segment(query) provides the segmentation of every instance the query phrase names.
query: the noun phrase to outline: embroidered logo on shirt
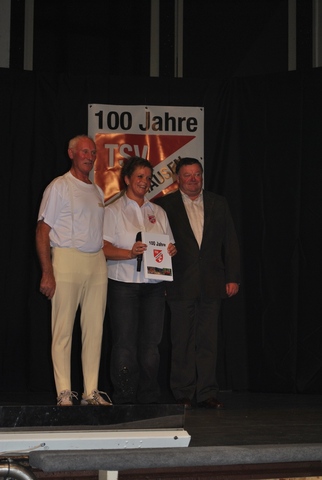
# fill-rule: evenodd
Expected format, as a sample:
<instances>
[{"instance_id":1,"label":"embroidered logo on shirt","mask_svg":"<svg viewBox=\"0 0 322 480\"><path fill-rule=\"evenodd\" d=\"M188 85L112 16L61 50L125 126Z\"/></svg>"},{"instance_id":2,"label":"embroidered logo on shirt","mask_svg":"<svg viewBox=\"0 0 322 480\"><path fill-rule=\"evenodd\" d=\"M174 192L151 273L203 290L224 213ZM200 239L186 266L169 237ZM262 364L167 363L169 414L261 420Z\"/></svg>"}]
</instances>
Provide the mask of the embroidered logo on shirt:
<instances>
[{"instance_id":1,"label":"embroidered logo on shirt","mask_svg":"<svg viewBox=\"0 0 322 480\"><path fill-rule=\"evenodd\" d=\"M161 263L163 260L163 255L162 250L158 250L154 249L153 252L154 257L156 262L159 263Z\"/></svg>"},{"instance_id":2,"label":"embroidered logo on shirt","mask_svg":"<svg viewBox=\"0 0 322 480\"><path fill-rule=\"evenodd\" d=\"M156 223L156 217L153 215L148 215L148 217L149 221L153 224Z\"/></svg>"}]
</instances>

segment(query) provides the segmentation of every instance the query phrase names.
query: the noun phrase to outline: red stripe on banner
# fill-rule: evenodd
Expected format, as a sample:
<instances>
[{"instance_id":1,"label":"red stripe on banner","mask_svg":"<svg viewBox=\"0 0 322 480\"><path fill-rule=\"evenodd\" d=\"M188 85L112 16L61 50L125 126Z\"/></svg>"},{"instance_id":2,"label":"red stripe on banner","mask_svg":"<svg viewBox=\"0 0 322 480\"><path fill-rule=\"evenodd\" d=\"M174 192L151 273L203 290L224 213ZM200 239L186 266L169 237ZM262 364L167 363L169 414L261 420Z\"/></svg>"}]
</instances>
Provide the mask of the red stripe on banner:
<instances>
[{"instance_id":1,"label":"red stripe on banner","mask_svg":"<svg viewBox=\"0 0 322 480\"><path fill-rule=\"evenodd\" d=\"M97 154L94 173L95 183L103 189L106 201L118 194L122 189L120 174L124 158L131 156L139 156L148 159L154 167L176 153L184 146L196 138L195 136L187 135L158 135L115 133L104 133L95 135Z\"/></svg>"}]
</instances>

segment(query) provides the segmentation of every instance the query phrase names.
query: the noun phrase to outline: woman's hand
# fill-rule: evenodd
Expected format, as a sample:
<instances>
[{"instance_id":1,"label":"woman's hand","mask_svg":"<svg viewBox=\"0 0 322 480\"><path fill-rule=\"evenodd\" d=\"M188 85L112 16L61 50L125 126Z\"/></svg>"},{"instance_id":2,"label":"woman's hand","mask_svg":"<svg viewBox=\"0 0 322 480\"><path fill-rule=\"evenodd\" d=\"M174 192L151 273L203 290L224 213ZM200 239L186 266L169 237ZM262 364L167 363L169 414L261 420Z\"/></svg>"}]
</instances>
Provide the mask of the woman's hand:
<instances>
[{"instance_id":1,"label":"woman's hand","mask_svg":"<svg viewBox=\"0 0 322 480\"><path fill-rule=\"evenodd\" d=\"M167 250L169 254L171 257L175 255L177 252L176 246L174 244L170 243L168 246Z\"/></svg>"},{"instance_id":2,"label":"woman's hand","mask_svg":"<svg viewBox=\"0 0 322 480\"><path fill-rule=\"evenodd\" d=\"M133 258L134 258L139 255L142 255L144 251L148 250L147 249L147 245L144 243L140 241L136 241L133 246L131 251L132 257Z\"/></svg>"}]
</instances>

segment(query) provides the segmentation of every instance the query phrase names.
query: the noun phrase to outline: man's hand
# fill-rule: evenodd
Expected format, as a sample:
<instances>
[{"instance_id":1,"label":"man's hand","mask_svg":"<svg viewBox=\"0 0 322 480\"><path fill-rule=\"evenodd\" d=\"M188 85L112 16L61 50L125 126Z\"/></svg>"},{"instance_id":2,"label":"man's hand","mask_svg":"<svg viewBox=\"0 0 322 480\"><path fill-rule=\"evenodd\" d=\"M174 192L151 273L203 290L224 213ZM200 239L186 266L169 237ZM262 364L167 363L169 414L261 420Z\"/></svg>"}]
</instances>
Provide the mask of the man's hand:
<instances>
[{"instance_id":1,"label":"man's hand","mask_svg":"<svg viewBox=\"0 0 322 480\"><path fill-rule=\"evenodd\" d=\"M226 286L226 292L228 297L231 297L237 294L239 290L239 286L238 283L227 283Z\"/></svg>"},{"instance_id":2,"label":"man's hand","mask_svg":"<svg viewBox=\"0 0 322 480\"><path fill-rule=\"evenodd\" d=\"M53 273L43 273L40 283L40 292L44 295L50 300L51 300L55 292L56 286L55 278L54 277Z\"/></svg>"},{"instance_id":3,"label":"man's hand","mask_svg":"<svg viewBox=\"0 0 322 480\"><path fill-rule=\"evenodd\" d=\"M40 292L46 296L47 298L51 300L55 292L56 284L53 272L52 262L51 261L50 240L49 235L51 227L44 222L45 221L40 220L37 224L36 235L36 247L42 271L42 275L40 283Z\"/></svg>"}]
</instances>

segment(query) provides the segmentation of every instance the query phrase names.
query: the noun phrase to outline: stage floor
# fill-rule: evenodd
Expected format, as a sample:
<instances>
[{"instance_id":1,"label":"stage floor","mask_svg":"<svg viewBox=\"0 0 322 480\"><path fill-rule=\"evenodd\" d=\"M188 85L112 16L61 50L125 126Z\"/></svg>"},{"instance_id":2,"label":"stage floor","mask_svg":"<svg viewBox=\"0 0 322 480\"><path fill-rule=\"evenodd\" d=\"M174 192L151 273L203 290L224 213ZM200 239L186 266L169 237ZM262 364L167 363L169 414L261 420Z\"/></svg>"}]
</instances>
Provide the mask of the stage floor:
<instances>
[{"instance_id":1,"label":"stage floor","mask_svg":"<svg viewBox=\"0 0 322 480\"><path fill-rule=\"evenodd\" d=\"M195 409L186 411L185 418L185 428L191 436L190 447L211 446L293 444L322 443L322 395L254 393L221 392L219 397L224 403L226 407L222 410L213 410Z\"/></svg>"},{"instance_id":2,"label":"stage floor","mask_svg":"<svg viewBox=\"0 0 322 480\"><path fill-rule=\"evenodd\" d=\"M218 446L245 445L296 444L322 443L322 395L306 394L285 394L238 392L225 391L220 393L219 398L224 402L225 408L220 410L212 410L197 408L184 411L184 428L191 436L189 447ZM53 405L54 398L50 395L45 393L37 394L0 393L0 406L20 406ZM153 405L157 418L158 407L164 411L164 406ZM122 410L127 408L122 405ZM100 409L106 407L95 407Z\"/></svg>"},{"instance_id":3,"label":"stage floor","mask_svg":"<svg viewBox=\"0 0 322 480\"><path fill-rule=\"evenodd\" d=\"M163 468L157 472L164 478L205 478L265 478L316 477L322 474L322 451L320 455L322 440L322 395L306 394L279 394L224 391L218 397L226 404L223 410L210 410L197 408L183 411L183 427L191 437L189 448L179 449L183 455L191 451L191 457L196 454L214 455L219 458L223 455L229 459L227 463L214 462L217 466L208 466L196 469L190 467L169 470ZM0 406L21 405L37 406L53 405L53 400L44 394L36 395L0 394ZM148 471L141 468L140 476L138 470L131 477L131 470L122 473L119 478L129 479L150 478L162 478L155 475L155 469ZM167 404L171 411L170 403L159 406L155 405L157 418L159 409L166 413ZM249 465L244 465L240 458L248 458L254 458L254 462L248 460ZM284 448L287 453L286 460L282 460ZM176 470L179 477L170 475ZM85 409L89 407L76 407L76 409ZM174 456L178 449L173 449ZM236 461L236 455L241 455ZM71 476L67 478L81 478ZM255 459L262 458L259 462ZM94 407L100 409L106 407Z\"/></svg>"}]
</instances>

